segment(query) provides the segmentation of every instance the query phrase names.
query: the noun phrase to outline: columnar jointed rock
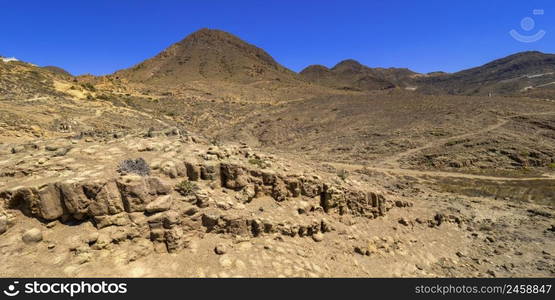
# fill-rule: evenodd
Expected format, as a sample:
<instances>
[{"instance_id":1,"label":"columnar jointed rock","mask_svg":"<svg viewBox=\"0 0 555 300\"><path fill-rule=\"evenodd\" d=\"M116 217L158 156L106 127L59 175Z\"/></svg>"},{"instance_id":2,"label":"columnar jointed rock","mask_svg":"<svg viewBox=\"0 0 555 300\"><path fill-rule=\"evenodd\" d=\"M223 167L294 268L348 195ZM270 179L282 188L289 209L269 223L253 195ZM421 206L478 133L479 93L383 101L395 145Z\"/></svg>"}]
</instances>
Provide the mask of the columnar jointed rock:
<instances>
[{"instance_id":1,"label":"columnar jointed rock","mask_svg":"<svg viewBox=\"0 0 555 300\"><path fill-rule=\"evenodd\" d=\"M274 171L220 161L200 162L194 159L184 162L178 157L170 160L161 160L159 167L153 169L163 177L127 174L114 178L98 178L91 180L78 178L36 186L26 186L0 192L0 198L7 200L9 208L18 208L27 215L48 221L59 219L63 221L78 220L91 220L97 231L98 237L92 242L86 242L94 249L104 249L129 241L141 249L149 249L136 240L145 239L154 243L153 249L174 252L188 246L189 236L206 232L255 237L266 234L281 234L293 237L310 237L318 243L324 240L324 233L333 230L332 222L322 218L320 214L349 214L368 217L383 215L390 205L381 195L356 189L342 184L325 184L319 176L282 174ZM233 211L223 216L220 210L241 210L262 197L270 197L285 206L299 204L297 211L303 217L296 219L270 220L252 215L237 214ZM186 176L197 189L189 195L181 196L175 191L176 183ZM0 233L7 229L7 219L0 213ZM227 199L222 201L218 183L224 188L223 193ZM311 220L305 219L313 214L318 217Z\"/></svg>"}]
</instances>

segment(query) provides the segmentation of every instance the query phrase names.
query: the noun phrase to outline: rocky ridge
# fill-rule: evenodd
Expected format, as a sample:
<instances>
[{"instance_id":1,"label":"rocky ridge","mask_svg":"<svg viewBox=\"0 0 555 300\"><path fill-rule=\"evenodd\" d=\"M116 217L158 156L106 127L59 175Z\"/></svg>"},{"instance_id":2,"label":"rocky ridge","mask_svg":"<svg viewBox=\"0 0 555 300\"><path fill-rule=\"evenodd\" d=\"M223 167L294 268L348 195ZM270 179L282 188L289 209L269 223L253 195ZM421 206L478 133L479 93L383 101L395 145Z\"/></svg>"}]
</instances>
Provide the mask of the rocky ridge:
<instances>
[{"instance_id":1,"label":"rocky ridge","mask_svg":"<svg viewBox=\"0 0 555 300\"><path fill-rule=\"evenodd\" d=\"M330 177L315 175L313 170L307 169L294 173L281 168L283 162L274 157L256 153L243 145L228 147L207 146L196 137L182 134L176 129L150 130L140 137L132 135L116 138L102 145L85 140L60 139L46 143L38 142L31 146L11 145L3 148L2 169L13 171L1 175L3 187L1 191L3 232L9 232L16 211L46 223L58 221L67 224L91 223L96 230L78 238L93 249L101 249L127 240L135 242L142 239L153 243L153 249L172 253L187 247L193 236L213 233L252 237L276 233L293 237L309 236L318 241L323 233L332 230L335 216L347 214L373 219L383 215L396 204L381 193L364 186L349 185ZM128 156L141 156L146 160L147 172L142 175L118 171L118 164ZM264 203L289 208L293 212L276 218L272 211L264 211ZM260 201L260 207L255 204Z\"/></svg>"}]
</instances>

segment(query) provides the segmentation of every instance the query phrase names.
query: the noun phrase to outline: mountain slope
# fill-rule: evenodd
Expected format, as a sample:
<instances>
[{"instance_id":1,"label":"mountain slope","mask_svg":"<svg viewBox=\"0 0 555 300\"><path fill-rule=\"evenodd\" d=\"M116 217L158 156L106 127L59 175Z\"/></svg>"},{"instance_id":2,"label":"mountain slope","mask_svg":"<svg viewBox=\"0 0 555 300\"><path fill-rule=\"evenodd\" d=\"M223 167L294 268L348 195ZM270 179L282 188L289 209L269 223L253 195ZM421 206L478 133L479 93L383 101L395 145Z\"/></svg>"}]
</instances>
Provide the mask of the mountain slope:
<instances>
[{"instance_id":1,"label":"mountain slope","mask_svg":"<svg viewBox=\"0 0 555 300\"><path fill-rule=\"evenodd\" d=\"M472 95L476 94L481 95L490 94L507 94L518 93L529 89L540 88L545 85L555 81L555 55L535 51L518 53L501 59L495 60L482 66L473 68L450 74L441 75L430 77L421 77L414 82L419 86L419 90L429 93L442 93Z\"/></svg>"},{"instance_id":2,"label":"mountain slope","mask_svg":"<svg viewBox=\"0 0 555 300\"><path fill-rule=\"evenodd\" d=\"M12 100L25 99L48 95L56 95L60 93L54 88L54 80L63 80L61 75L54 73L50 71L22 61L11 61L5 62L0 59L0 100Z\"/></svg>"},{"instance_id":3,"label":"mountain slope","mask_svg":"<svg viewBox=\"0 0 555 300\"><path fill-rule=\"evenodd\" d=\"M250 83L262 80L291 80L295 79L295 73L278 64L270 55L260 48L245 42L233 35L223 31L208 29L202 29L188 36L181 41L172 45L154 57L128 69L115 72L116 76L125 78L132 82L137 82L157 85L172 86L188 81L203 80L221 80L239 83Z\"/></svg>"},{"instance_id":4,"label":"mountain slope","mask_svg":"<svg viewBox=\"0 0 555 300\"><path fill-rule=\"evenodd\" d=\"M330 69L324 66L318 65L310 65L299 73L306 80L318 84L341 89L366 91L371 90L379 90L391 88L398 86L403 86L406 79L415 74L417 74L407 69L389 68L369 68L352 59L348 59L341 62Z\"/></svg>"}]
</instances>

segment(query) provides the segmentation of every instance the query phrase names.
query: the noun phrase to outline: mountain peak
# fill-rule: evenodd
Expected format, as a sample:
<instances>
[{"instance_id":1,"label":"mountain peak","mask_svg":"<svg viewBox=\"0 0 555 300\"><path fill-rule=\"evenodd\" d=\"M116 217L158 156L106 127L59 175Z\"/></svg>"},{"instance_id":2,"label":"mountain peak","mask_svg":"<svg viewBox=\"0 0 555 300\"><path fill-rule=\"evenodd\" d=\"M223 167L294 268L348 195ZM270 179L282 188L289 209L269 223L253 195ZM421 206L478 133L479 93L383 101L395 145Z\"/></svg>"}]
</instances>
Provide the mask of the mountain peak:
<instances>
[{"instance_id":1,"label":"mountain peak","mask_svg":"<svg viewBox=\"0 0 555 300\"><path fill-rule=\"evenodd\" d=\"M354 69L358 70L364 68L365 66L353 59L345 59L334 66L332 69L336 70L339 69Z\"/></svg>"},{"instance_id":2,"label":"mountain peak","mask_svg":"<svg viewBox=\"0 0 555 300\"><path fill-rule=\"evenodd\" d=\"M170 86L188 81L201 80L221 80L247 83L262 80L291 77L294 73L278 64L270 55L260 48L248 43L233 35L222 30L203 28L189 35L182 40L172 45L154 57L143 62L131 68L118 72L120 76L125 77L132 81L157 83Z\"/></svg>"},{"instance_id":3,"label":"mountain peak","mask_svg":"<svg viewBox=\"0 0 555 300\"><path fill-rule=\"evenodd\" d=\"M187 36L181 41L178 44L190 42L197 42L202 41L206 42L223 41L227 41L244 42L239 38L232 34L222 30L216 29L203 28L196 31Z\"/></svg>"},{"instance_id":4,"label":"mountain peak","mask_svg":"<svg viewBox=\"0 0 555 300\"><path fill-rule=\"evenodd\" d=\"M317 73L325 72L329 72L330 70L330 69L323 65L320 65L316 64L314 65L310 65L305 68L298 73L302 74Z\"/></svg>"}]
</instances>

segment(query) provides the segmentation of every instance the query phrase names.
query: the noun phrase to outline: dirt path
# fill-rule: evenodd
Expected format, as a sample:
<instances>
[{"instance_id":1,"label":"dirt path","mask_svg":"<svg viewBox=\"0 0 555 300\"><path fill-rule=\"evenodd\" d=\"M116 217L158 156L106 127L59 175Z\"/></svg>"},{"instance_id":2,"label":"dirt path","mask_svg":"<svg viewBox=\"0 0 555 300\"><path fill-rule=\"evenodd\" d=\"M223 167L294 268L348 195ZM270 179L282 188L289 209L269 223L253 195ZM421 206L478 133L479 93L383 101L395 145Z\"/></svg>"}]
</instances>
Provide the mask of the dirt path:
<instances>
[{"instance_id":1,"label":"dirt path","mask_svg":"<svg viewBox=\"0 0 555 300\"><path fill-rule=\"evenodd\" d=\"M546 174L545 177L502 177L461 173L440 171L426 171L407 169L392 167L376 167L357 164L348 164L344 163L328 162L328 164L336 168L343 169L350 171L354 171L364 169L380 172L393 175L397 175L417 177L449 177L454 178L475 179L499 181L523 181L546 180L555 180L555 176Z\"/></svg>"},{"instance_id":2,"label":"dirt path","mask_svg":"<svg viewBox=\"0 0 555 300\"><path fill-rule=\"evenodd\" d=\"M413 154L429 148L436 147L451 141L463 139L492 131L508 123L512 118L525 116L548 115L553 115L555 112L538 112L536 113L528 113L515 115L505 119L501 119L496 123L480 130L429 142L422 146L399 153L395 154L373 166L369 165L351 164L329 162L328 164L335 167L353 171L365 168L371 170L389 174L418 177L444 177L501 181L522 181L545 180L555 180L555 175L545 173L543 177L521 177L517 178L511 177L502 177L482 175L469 174L453 172L439 171L429 171L406 169L400 167L400 160Z\"/></svg>"}]
</instances>

